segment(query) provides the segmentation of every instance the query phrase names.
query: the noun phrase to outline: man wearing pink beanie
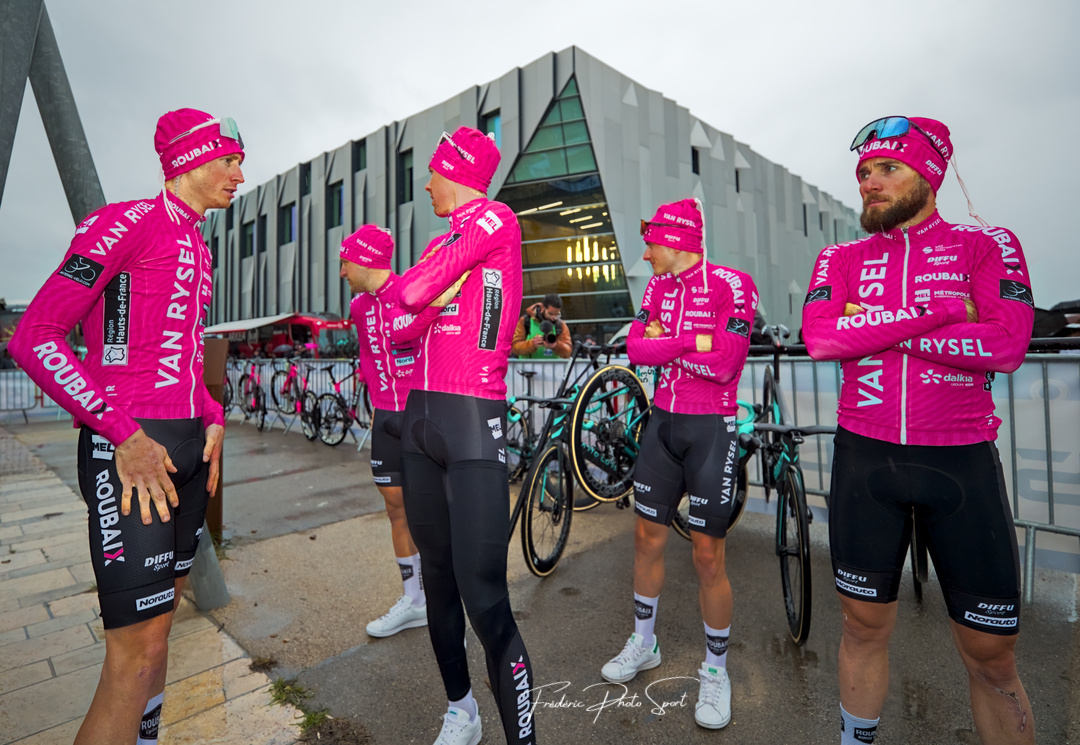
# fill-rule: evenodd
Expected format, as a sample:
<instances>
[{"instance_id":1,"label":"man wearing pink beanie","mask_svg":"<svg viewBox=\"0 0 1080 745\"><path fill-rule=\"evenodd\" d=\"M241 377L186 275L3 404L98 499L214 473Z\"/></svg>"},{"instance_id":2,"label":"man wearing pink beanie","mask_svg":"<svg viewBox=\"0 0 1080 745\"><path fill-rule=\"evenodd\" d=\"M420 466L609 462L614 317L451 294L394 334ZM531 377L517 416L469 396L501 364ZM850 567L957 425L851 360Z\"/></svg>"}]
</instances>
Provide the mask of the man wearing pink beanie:
<instances>
[{"instance_id":1,"label":"man wearing pink beanie","mask_svg":"<svg viewBox=\"0 0 1080 745\"><path fill-rule=\"evenodd\" d=\"M188 108L162 115L154 138L163 171L164 188L157 198L106 205L82 221L58 270L48 278L27 310L8 349L44 392L68 411L82 428L78 448L80 487L88 507L90 548L105 636L105 659L95 695L75 743L156 743L164 689L171 622L202 531L207 500L217 483L224 426L223 408L210 397L203 382L203 329L211 300L212 258L198 228L207 209L227 208L242 182L243 145L234 122ZM74 326L81 321L88 353L81 361L65 340Z\"/></svg>"},{"instance_id":2,"label":"man wearing pink beanie","mask_svg":"<svg viewBox=\"0 0 1080 745\"><path fill-rule=\"evenodd\" d=\"M463 640L466 614L484 647L488 674L507 744L534 745L535 740L530 691L536 685L530 661L511 610L506 575L509 522L509 498L505 445L505 374L522 295L521 231L514 213L507 205L488 200L486 194L501 157L492 139L475 129L463 127L441 137L429 164L430 180L427 186L435 215L449 218L449 232L430 241L418 264L402 275L399 296L402 311L416 314L423 329L422 354L405 409L402 439L402 465L406 516L423 565L431 641L449 704L437 742L441 745L477 745L482 735L481 720L473 694Z\"/></svg>"},{"instance_id":3,"label":"man wearing pink beanie","mask_svg":"<svg viewBox=\"0 0 1080 745\"><path fill-rule=\"evenodd\" d=\"M947 224L936 210L936 195L953 152L949 128L934 119L895 116L874 120L859 131L850 148L859 152L856 171L863 208L861 223L869 237L822 250L815 266L803 310L803 334L810 357L843 363L832 471L829 524L832 565L844 621L838 662L842 745L873 742L889 684L888 643L896 621L899 585L913 529L930 551L947 605L953 638L967 671L974 724L983 743L1034 743L1033 709L1018 675L1015 656L1020 610L1020 580L1017 542L995 440L999 424L991 391L995 373L1011 373L1023 362L1033 326L1034 304L1025 259L1016 235L1003 228Z\"/></svg>"},{"instance_id":4,"label":"man wearing pink beanie","mask_svg":"<svg viewBox=\"0 0 1080 745\"><path fill-rule=\"evenodd\" d=\"M758 297L750 275L705 261L705 224L701 204L692 198L660 206L651 221L642 220L641 231L653 272L627 341L629 359L635 364L662 368L651 413L634 471L636 525L634 571L634 630L620 654L603 666L600 674L611 683L624 683L661 663L660 645L655 630L658 601L664 578L664 548L681 498L688 492L690 501L689 520L706 643L705 659L698 671L699 693L694 720L707 730L725 727L731 719L731 686L726 666L732 615L732 589L726 573L725 543L733 502L738 449L735 423L737 386L746 360Z\"/></svg>"},{"instance_id":5,"label":"man wearing pink beanie","mask_svg":"<svg viewBox=\"0 0 1080 745\"><path fill-rule=\"evenodd\" d=\"M401 457L402 415L420 353L416 317L408 317L398 332L398 343L391 340L391 329L398 314L397 296L401 278L391 271L391 259L394 248L393 238L388 230L369 224L362 226L342 242L340 253L341 274L355 294L351 304L351 315L360 339L359 358L363 377L374 410L371 428L371 470L377 488L384 499L391 526L392 544L403 585L403 594L386 614L368 624L365 631L372 637L388 637L405 629L426 626L427 612L419 555L410 535L406 519L402 494ZM442 308L434 308L427 313L437 315Z\"/></svg>"}]
</instances>

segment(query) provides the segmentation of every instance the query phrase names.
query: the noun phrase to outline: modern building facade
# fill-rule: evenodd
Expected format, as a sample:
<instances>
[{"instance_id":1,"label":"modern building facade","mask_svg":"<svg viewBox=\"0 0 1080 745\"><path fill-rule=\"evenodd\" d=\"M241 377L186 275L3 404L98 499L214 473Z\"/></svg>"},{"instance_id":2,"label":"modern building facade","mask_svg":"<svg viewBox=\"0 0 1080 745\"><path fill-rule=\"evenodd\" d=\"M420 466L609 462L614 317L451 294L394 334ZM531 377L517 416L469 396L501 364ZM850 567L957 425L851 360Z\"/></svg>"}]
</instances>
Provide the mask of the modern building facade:
<instances>
[{"instance_id":1,"label":"modern building facade","mask_svg":"<svg viewBox=\"0 0 1080 745\"><path fill-rule=\"evenodd\" d=\"M767 320L797 328L807 277L821 247L857 237L858 215L827 194L692 115L686 108L639 84L575 47L545 56L484 85L475 86L438 105L304 162L238 198L228 210L212 213L203 230L215 261L215 295L211 323L300 311L326 311L348 315L349 287L338 276L338 249L343 238L365 222L390 228L396 240L395 271L402 272L414 263L431 239L445 232L446 221L433 215L424 187L428 177L426 165L440 135L466 124L494 134L503 156L489 194L515 209L522 226L526 305L553 291L563 296L563 315L574 332L604 338L634 316L652 269L642 258L640 219L650 217L659 203L697 196L705 206L708 259L751 273L758 286Z\"/></svg>"}]
</instances>

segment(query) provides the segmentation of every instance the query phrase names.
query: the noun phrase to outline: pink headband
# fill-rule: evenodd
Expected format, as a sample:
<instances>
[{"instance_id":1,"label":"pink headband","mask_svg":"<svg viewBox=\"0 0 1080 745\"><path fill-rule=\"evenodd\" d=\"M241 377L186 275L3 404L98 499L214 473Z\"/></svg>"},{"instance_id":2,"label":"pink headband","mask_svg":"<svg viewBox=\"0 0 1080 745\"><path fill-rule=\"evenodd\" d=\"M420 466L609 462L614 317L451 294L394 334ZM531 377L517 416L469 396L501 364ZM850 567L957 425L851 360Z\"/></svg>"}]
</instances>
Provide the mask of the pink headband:
<instances>
[{"instance_id":1,"label":"pink headband","mask_svg":"<svg viewBox=\"0 0 1080 745\"><path fill-rule=\"evenodd\" d=\"M906 117L912 125L904 135L879 139L871 139L859 148L859 159L856 170L864 160L877 157L891 158L906 164L926 179L936 195L943 181L948 163L952 156L952 147L949 128L939 121L925 118Z\"/></svg>"},{"instance_id":2,"label":"pink headband","mask_svg":"<svg viewBox=\"0 0 1080 745\"><path fill-rule=\"evenodd\" d=\"M186 108L166 113L159 118L154 138L155 150L159 156L165 179L169 180L214 159L237 153L243 154L243 144L233 119L216 119L209 114L201 111Z\"/></svg>"},{"instance_id":3,"label":"pink headband","mask_svg":"<svg viewBox=\"0 0 1080 745\"><path fill-rule=\"evenodd\" d=\"M428 165L435 172L454 182L486 193L500 161L501 156L492 138L475 129L467 127L459 127L452 136L444 134L437 146Z\"/></svg>"},{"instance_id":4,"label":"pink headband","mask_svg":"<svg viewBox=\"0 0 1080 745\"><path fill-rule=\"evenodd\" d=\"M643 240L647 243L652 243L679 250L703 254L704 232L704 220L696 199L684 199L673 203L660 206L651 220L643 222Z\"/></svg>"},{"instance_id":5,"label":"pink headband","mask_svg":"<svg viewBox=\"0 0 1080 745\"><path fill-rule=\"evenodd\" d=\"M394 243L390 231L372 224L364 224L358 230L342 241L340 252L340 258L368 268L377 269L390 269Z\"/></svg>"}]
</instances>

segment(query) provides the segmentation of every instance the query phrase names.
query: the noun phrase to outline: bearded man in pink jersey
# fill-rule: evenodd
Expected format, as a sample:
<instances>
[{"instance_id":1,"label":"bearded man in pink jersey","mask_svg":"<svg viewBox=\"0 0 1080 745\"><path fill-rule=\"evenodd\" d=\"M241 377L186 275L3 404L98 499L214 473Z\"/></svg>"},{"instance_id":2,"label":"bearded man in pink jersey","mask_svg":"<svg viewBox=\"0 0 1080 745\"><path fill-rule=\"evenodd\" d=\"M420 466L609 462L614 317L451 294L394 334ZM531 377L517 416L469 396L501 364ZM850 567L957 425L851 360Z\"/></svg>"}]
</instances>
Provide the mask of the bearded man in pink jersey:
<instances>
[{"instance_id":1,"label":"bearded man in pink jersey","mask_svg":"<svg viewBox=\"0 0 1080 745\"><path fill-rule=\"evenodd\" d=\"M1031 334L1034 305L1025 258L1015 235L1003 228L947 224L938 214L935 200L953 151L947 126L926 118L888 117L866 124L850 146L860 154L856 172L864 207L860 223L870 237L824 249L816 262L803 311L803 337L813 359L842 361L843 376L833 463L829 526L833 569L844 618L839 660L842 745L873 742L888 686L888 642L896 621L898 587L913 525L924 535L947 603L954 640L968 673L972 712L983 743L1034 743L1033 711L1017 672L1015 657L1020 605L1020 579L1017 543L995 440L1001 420L995 415L991 389L995 373L1013 371L1022 363Z\"/></svg>"},{"instance_id":2,"label":"bearded man in pink jersey","mask_svg":"<svg viewBox=\"0 0 1080 745\"><path fill-rule=\"evenodd\" d=\"M189 108L164 114L158 121L154 144L163 168L164 188L155 199L106 205L83 220L58 270L48 278L23 317L8 349L34 381L82 426L78 449L80 487L89 511L89 540L105 634L105 660L95 696L75 743L156 743L164 689L171 621L202 530L206 503L218 480L224 418L221 405L212 400L203 383L203 330L211 300L212 258L198 228L207 209L227 208L242 182L243 145L235 122ZM87 355L81 362L65 340L70 330L81 321L86 343ZM131 510L133 492L139 509Z\"/></svg>"}]
</instances>

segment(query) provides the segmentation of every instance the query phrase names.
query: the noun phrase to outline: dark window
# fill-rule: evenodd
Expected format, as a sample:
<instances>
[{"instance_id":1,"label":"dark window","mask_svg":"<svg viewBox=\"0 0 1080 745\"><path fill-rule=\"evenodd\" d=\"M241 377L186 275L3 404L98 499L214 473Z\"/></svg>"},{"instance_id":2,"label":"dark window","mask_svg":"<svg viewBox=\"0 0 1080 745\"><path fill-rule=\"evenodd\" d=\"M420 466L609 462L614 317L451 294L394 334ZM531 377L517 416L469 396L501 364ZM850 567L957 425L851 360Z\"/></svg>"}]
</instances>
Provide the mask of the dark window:
<instances>
[{"instance_id":1,"label":"dark window","mask_svg":"<svg viewBox=\"0 0 1080 745\"><path fill-rule=\"evenodd\" d=\"M210 248L212 256L212 268L215 269L218 267L219 257L219 239L215 236L211 238Z\"/></svg>"},{"instance_id":2,"label":"dark window","mask_svg":"<svg viewBox=\"0 0 1080 745\"><path fill-rule=\"evenodd\" d=\"M241 258L251 257L254 253L255 243L255 224L253 220L243 224L241 230Z\"/></svg>"},{"instance_id":3,"label":"dark window","mask_svg":"<svg viewBox=\"0 0 1080 745\"><path fill-rule=\"evenodd\" d=\"M361 140L352 142L352 169L354 173L363 170L367 168L367 163L366 140Z\"/></svg>"},{"instance_id":4,"label":"dark window","mask_svg":"<svg viewBox=\"0 0 1080 745\"><path fill-rule=\"evenodd\" d=\"M311 167L310 163L302 163L300 166L300 192L301 196L305 196L311 194Z\"/></svg>"},{"instance_id":5,"label":"dark window","mask_svg":"<svg viewBox=\"0 0 1080 745\"><path fill-rule=\"evenodd\" d=\"M820 231L824 234L824 219L823 215L824 213L819 212L819 227Z\"/></svg>"},{"instance_id":6,"label":"dark window","mask_svg":"<svg viewBox=\"0 0 1080 745\"><path fill-rule=\"evenodd\" d=\"M695 174L700 175L700 156L698 148L691 147L691 160L692 172Z\"/></svg>"},{"instance_id":7,"label":"dark window","mask_svg":"<svg viewBox=\"0 0 1080 745\"><path fill-rule=\"evenodd\" d=\"M738 194L741 190L740 177L740 173L737 168L735 171L735 185L736 191Z\"/></svg>"},{"instance_id":8,"label":"dark window","mask_svg":"<svg viewBox=\"0 0 1080 745\"><path fill-rule=\"evenodd\" d=\"M410 149L399 153L397 160L397 201L398 205L413 201L413 151Z\"/></svg>"},{"instance_id":9,"label":"dark window","mask_svg":"<svg viewBox=\"0 0 1080 745\"><path fill-rule=\"evenodd\" d=\"M493 134L496 146L501 149L501 117L500 110L496 110L481 117L480 126L481 131L487 134Z\"/></svg>"},{"instance_id":10,"label":"dark window","mask_svg":"<svg viewBox=\"0 0 1080 745\"><path fill-rule=\"evenodd\" d=\"M226 211L225 215L225 219L226 235L230 231L234 229L234 205L230 204Z\"/></svg>"},{"instance_id":11,"label":"dark window","mask_svg":"<svg viewBox=\"0 0 1080 745\"><path fill-rule=\"evenodd\" d=\"M840 238L839 237L839 221L834 219L833 224L834 231L833 238L833 242L839 242Z\"/></svg>"},{"instance_id":12,"label":"dark window","mask_svg":"<svg viewBox=\"0 0 1080 745\"><path fill-rule=\"evenodd\" d=\"M278 245L296 241L297 221L296 223L297 208L295 203L291 203L279 208L278 215Z\"/></svg>"},{"instance_id":13,"label":"dark window","mask_svg":"<svg viewBox=\"0 0 1080 745\"><path fill-rule=\"evenodd\" d=\"M804 236L808 236L808 209L805 203L802 205L803 221L803 228Z\"/></svg>"},{"instance_id":14,"label":"dark window","mask_svg":"<svg viewBox=\"0 0 1080 745\"><path fill-rule=\"evenodd\" d=\"M267 221L265 213L258 216L256 235L257 249L258 254L261 255L265 253L267 248Z\"/></svg>"},{"instance_id":15,"label":"dark window","mask_svg":"<svg viewBox=\"0 0 1080 745\"><path fill-rule=\"evenodd\" d=\"M343 199L344 195L343 186L343 182L340 181L330 185L327 189L326 200L326 227L330 228L338 226L343 223Z\"/></svg>"}]
</instances>

